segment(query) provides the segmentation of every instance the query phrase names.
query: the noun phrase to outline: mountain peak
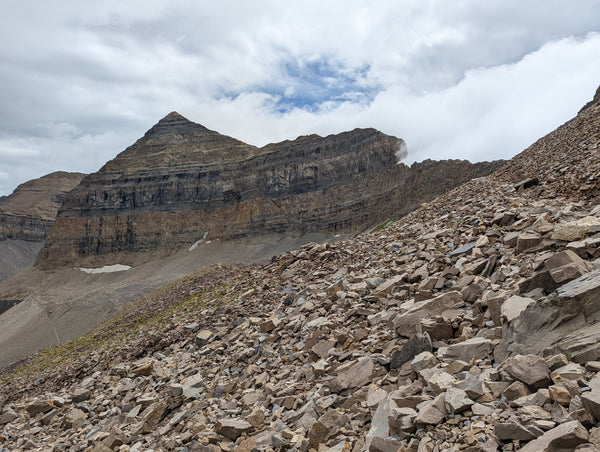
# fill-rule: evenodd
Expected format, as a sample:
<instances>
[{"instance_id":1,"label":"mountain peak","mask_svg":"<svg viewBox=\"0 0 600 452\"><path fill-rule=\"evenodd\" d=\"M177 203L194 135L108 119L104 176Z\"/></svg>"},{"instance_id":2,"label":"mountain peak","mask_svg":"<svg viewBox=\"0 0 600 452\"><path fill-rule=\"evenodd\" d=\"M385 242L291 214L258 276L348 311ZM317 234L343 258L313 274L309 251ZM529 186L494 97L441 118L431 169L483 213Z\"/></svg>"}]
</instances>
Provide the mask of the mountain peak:
<instances>
[{"instance_id":1,"label":"mountain peak","mask_svg":"<svg viewBox=\"0 0 600 452\"><path fill-rule=\"evenodd\" d=\"M159 123L163 122L182 121L180 120L191 122L186 118L177 112L176 111L172 111L160 120Z\"/></svg>"},{"instance_id":2,"label":"mountain peak","mask_svg":"<svg viewBox=\"0 0 600 452\"><path fill-rule=\"evenodd\" d=\"M157 123L146 133L146 137L150 136L171 135L181 135L193 133L205 133L210 132L210 130L199 124L194 123L175 111L172 111L164 117Z\"/></svg>"}]
</instances>

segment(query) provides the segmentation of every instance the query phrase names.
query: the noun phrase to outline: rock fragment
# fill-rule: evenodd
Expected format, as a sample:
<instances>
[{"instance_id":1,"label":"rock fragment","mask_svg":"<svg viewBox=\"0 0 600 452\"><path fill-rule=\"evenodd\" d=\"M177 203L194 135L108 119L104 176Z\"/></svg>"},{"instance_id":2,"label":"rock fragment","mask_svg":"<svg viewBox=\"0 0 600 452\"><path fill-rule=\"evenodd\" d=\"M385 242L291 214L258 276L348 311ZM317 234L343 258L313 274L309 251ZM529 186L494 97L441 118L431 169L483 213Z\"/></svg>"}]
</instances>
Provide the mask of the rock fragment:
<instances>
[{"instance_id":1,"label":"rock fragment","mask_svg":"<svg viewBox=\"0 0 600 452\"><path fill-rule=\"evenodd\" d=\"M391 361L390 365L391 369L399 369L406 363L414 359L414 357L423 352L432 352L432 344L431 339L427 333L423 334L417 334L410 339L407 343L402 346L402 348L393 353L391 357Z\"/></svg>"},{"instance_id":2,"label":"rock fragment","mask_svg":"<svg viewBox=\"0 0 600 452\"><path fill-rule=\"evenodd\" d=\"M198 347L204 347L214 336L214 332L210 330L204 329L197 333L195 338L195 342Z\"/></svg>"},{"instance_id":3,"label":"rock fragment","mask_svg":"<svg viewBox=\"0 0 600 452\"><path fill-rule=\"evenodd\" d=\"M216 426L215 431L221 435L231 440L235 440L244 433L250 431L252 428L251 424L246 421L238 419L222 419L218 421Z\"/></svg>"},{"instance_id":4,"label":"rock fragment","mask_svg":"<svg viewBox=\"0 0 600 452\"><path fill-rule=\"evenodd\" d=\"M347 364L338 369L338 376L330 383L329 387L332 392L340 392L349 389L363 386L371 381L371 377L373 373L374 367L372 360L368 357L362 357L355 361Z\"/></svg>"},{"instance_id":5,"label":"rock fragment","mask_svg":"<svg viewBox=\"0 0 600 452\"><path fill-rule=\"evenodd\" d=\"M538 389L543 387L547 387L550 383L549 369L544 359L535 355L517 355L506 360L503 365L503 369L515 379L524 383L531 387L533 389Z\"/></svg>"},{"instance_id":6,"label":"rock fragment","mask_svg":"<svg viewBox=\"0 0 600 452\"><path fill-rule=\"evenodd\" d=\"M562 450L574 450L578 446L587 442L588 438L588 432L579 421L571 421L560 425L546 432L538 438L526 444L521 450L523 452L548 452Z\"/></svg>"}]
</instances>

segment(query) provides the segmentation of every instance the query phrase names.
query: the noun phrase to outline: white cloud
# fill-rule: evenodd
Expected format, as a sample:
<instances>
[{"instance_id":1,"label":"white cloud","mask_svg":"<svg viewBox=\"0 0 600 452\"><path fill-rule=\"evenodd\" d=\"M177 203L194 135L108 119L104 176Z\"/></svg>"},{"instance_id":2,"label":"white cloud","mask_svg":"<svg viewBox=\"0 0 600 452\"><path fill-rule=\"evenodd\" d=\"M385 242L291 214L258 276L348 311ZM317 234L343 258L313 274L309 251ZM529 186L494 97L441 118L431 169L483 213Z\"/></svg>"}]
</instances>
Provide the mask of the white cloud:
<instances>
[{"instance_id":1,"label":"white cloud","mask_svg":"<svg viewBox=\"0 0 600 452\"><path fill-rule=\"evenodd\" d=\"M590 98L599 82L600 37L595 32L600 19L597 0L566 1L462 0L447 3L440 0L380 0L376 7L359 0L306 1L283 4L274 0L209 2L204 0L83 2L71 0L51 4L37 0L8 1L3 7L3 25L0 29L0 118L0 170L12 176L0 181L0 194L6 194L19 183L57 169L94 171L130 144L169 111L175 110L208 127L258 145L311 133L330 134L357 127L374 127L407 140L410 161L432 158L506 159L569 118Z\"/></svg>"},{"instance_id":2,"label":"white cloud","mask_svg":"<svg viewBox=\"0 0 600 452\"><path fill-rule=\"evenodd\" d=\"M545 134L573 116L593 95L600 81L600 70L593 56L600 55L600 34L591 34L583 39L569 38L548 44L515 63L467 71L463 79L455 85L421 95L413 93L401 86L392 86L380 92L368 106L347 102L317 111L294 109L278 116L272 112L276 98L254 93L197 107L189 112L193 118L207 118L210 128L217 128L219 124L229 124L223 131L257 145L315 132L324 135L357 127L367 127L375 125L382 131L405 139L409 149L408 162L428 158L464 158L477 161L511 157Z\"/></svg>"}]
</instances>

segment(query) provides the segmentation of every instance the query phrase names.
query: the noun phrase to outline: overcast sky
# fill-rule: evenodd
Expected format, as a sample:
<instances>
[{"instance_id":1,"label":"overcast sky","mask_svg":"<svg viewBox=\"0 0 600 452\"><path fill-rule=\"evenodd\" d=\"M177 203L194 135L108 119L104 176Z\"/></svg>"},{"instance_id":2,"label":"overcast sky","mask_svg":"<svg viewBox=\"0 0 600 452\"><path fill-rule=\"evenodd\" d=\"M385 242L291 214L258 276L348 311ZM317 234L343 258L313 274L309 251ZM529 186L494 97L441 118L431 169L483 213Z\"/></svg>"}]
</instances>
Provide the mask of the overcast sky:
<instances>
[{"instance_id":1,"label":"overcast sky","mask_svg":"<svg viewBox=\"0 0 600 452\"><path fill-rule=\"evenodd\" d=\"M283 1L88 0L3 0L0 29L0 195L9 194L19 183L57 170L93 172L144 134L158 120L173 110L204 126L258 146L311 133L325 135L361 127L373 127L406 140L408 150L407 164L425 159L465 158L474 161L509 158L575 115L600 84L600 0L473 0Z\"/></svg>"}]
</instances>

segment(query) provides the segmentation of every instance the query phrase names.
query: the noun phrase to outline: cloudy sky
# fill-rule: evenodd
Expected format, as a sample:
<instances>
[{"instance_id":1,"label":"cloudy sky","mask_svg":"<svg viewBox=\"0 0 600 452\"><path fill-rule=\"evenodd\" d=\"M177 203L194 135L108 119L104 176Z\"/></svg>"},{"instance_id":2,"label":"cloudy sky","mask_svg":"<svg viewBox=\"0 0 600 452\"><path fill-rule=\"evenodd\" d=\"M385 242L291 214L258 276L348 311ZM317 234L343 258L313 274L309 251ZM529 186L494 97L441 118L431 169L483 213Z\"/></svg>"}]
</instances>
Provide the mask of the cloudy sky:
<instances>
[{"instance_id":1,"label":"cloudy sky","mask_svg":"<svg viewBox=\"0 0 600 452\"><path fill-rule=\"evenodd\" d=\"M311 133L325 135L359 127L372 127L404 139L408 146L407 164L427 158L464 158L474 161L509 158L576 114L600 85L600 0L388 0L299 0L295 1L113 0L3 0L0 31L0 195L8 194L20 183L56 170L93 172L141 136L172 109L209 128L258 146Z\"/></svg>"}]
</instances>

